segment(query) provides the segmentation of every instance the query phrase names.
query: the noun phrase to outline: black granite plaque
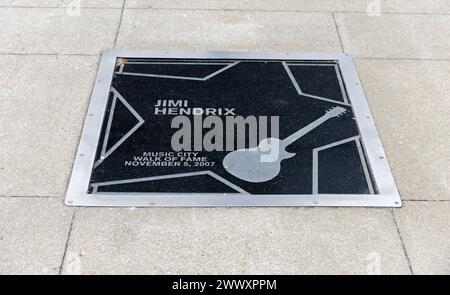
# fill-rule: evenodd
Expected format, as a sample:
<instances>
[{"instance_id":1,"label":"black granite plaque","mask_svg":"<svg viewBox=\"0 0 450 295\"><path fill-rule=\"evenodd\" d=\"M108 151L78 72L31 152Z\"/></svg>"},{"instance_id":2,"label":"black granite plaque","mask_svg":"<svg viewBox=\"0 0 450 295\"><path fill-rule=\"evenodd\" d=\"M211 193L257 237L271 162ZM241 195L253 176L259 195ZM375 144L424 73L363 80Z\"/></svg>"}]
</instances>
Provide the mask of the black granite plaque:
<instances>
[{"instance_id":1,"label":"black granite plaque","mask_svg":"<svg viewBox=\"0 0 450 295\"><path fill-rule=\"evenodd\" d=\"M131 195L135 198L148 195L166 196L229 195L239 194L245 197L294 195L298 197L326 195L376 196L379 192L356 117L351 97L347 89L338 60L267 59L179 58L140 58L120 57L115 60L114 73L111 80L91 168L89 182L85 192L93 198L97 195L114 197Z\"/></svg>"}]
</instances>

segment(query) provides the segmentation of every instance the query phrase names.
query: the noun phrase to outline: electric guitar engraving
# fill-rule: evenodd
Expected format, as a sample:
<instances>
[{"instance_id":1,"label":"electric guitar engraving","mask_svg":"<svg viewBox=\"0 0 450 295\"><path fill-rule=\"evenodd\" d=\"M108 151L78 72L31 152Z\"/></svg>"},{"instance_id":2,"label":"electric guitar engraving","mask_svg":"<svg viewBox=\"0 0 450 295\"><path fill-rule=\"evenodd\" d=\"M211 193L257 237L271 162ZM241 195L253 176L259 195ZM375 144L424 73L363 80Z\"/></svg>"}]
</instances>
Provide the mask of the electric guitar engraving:
<instances>
[{"instance_id":1,"label":"electric guitar engraving","mask_svg":"<svg viewBox=\"0 0 450 295\"><path fill-rule=\"evenodd\" d=\"M286 138L282 140L275 138L267 138L262 140L257 147L246 149L240 149L232 152L225 156L223 163L224 168L232 175L243 180L256 183L268 181L274 178L280 173L281 165L281 161L295 156L295 153L290 153L286 151L287 147L311 131L331 118L340 116L346 112L346 109L342 107L334 107L326 112L326 114Z\"/></svg>"}]
</instances>

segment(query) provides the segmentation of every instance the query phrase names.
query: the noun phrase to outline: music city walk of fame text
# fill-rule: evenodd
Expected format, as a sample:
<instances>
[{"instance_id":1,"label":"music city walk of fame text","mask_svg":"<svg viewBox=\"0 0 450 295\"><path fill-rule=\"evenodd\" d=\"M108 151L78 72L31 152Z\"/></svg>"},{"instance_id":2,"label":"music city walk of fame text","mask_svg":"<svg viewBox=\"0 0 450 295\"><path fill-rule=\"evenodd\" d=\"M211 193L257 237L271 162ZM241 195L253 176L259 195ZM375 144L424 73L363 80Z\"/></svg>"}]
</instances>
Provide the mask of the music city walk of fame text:
<instances>
[{"instance_id":1,"label":"music city walk of fame text","mask_svg":"<svg viewBox=\"0 0 450 295\"><path fill-rule=\"evenodd\" d=\"M199 156L199 152L143 152L141 155L135 156L130 160L125 160L125 166L158 167L158 166L167 167L211 167L215 165L215 161L208 161L208 157L204 156Z\"/></svg>"}]
</instances>

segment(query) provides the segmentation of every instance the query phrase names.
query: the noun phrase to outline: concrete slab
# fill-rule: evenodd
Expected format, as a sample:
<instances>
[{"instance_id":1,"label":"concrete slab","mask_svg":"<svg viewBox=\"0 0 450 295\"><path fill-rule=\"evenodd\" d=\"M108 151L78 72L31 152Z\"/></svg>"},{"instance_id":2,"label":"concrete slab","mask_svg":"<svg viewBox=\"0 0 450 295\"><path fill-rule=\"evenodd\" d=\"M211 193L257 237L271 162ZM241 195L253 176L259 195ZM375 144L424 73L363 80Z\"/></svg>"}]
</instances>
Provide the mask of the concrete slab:
<instances>
[{"instance_id":1,"label":"concrete slab","mask_svg":"<svg viewBox=\"0 0 450 295\"><path fill-rule=\"evenodd\" d=\"M377 17L371 17L365 14L343 13L336 13L335 17L343 44L346 53L351 53L356 57L389 58L450 59L450 48L447 43L450 38L450 15L384 15Z\"/></svg>"},{"instance_id":2,"label":"concrete slab","mask_svg":"<svg viewBox=\"0 0 450 295\"><path fill-rule=\"evenodd\" d=\"M448 112L450 108L450 101L447 96L450 91L450 62L432 61L371 60L357 60L356 64L376 123L396 181L403 199L438 200L442 199L450 200L450 155L449 151L450 141L449 131L450 119Z\"/></svg>"},{"instance_id":3,"label":"concrete slab","mask_svg":"<svg viewBox=\"0 0 450 295\"><path fill-rule=\"evenodd\" d=\"M0 0L0 6L8 6L31 7L66 7L70 9L75 9L78 7L87 7L110 8L121 8L124 0L42 0L38 1L32 0Z\"/></svg>"},{"instance_id":4,"label":"concrete slab","mask_svg":"<svg viewBox=\"0 0 450 295\"><path fill-rule=\"evenodd\" d=\"M216 0L202 0L198 1L178 0L173 1L155 0L126 0L127 7L152 8L194 9L234 9L257 10L269 10L324 11L350 11L367 12L371 14L396 12L405 13L412 13L416 12L423 13L450 13L450 3L446 0L418 0L414 1L402 0L318 0L314 1L302 0L284 0L280 1L262 0L251 1L233 0L224 1Z\"/></svg>"},{"instance_id":5,"label":"concrete slab","mask_svg":"<svg viewBox=\"0 0 450 295\"><path fill-rule=\"evenodd\" d=\"M67 56L0 56L0 64L4 65L0 81L0 130L0 195L17 196L62 196L65 192L74 156L76 150L92 88L95 77L98 57Z\"/></svg>"},{"instance_id":6,"label":"concrete slab","mask_svg":"<svg viewBox=\"0 0 450 295\"><path fill-rule=\"evenodd\" d=\"M133 9L124 11L122 24L118 40L118 48L125 49L160 50L240 50L249 51L253 50L278 51L306 51L339 52L340 46L332 16L326 13L255 12L190 11L156 10L145 10Z\"/></svg>"},{"instance_id":7,"label":"concrete slab","mask_svg":"<svg viewBox=\"0 0 450 295\"><path fill-rule=\"evenodd\" d=\"M399 225L401 234L415 274L446 275L450 274L450 217L450 202L406 202L405 206L401 209L394 211Z\"/></svg>"},{"instance_id":8,"label":"concrete slab","mask_svg":"<svg viewBox=\"0 0 450 295\"><path fill-rule=\"evenodd\" d=\"M41 8L2 8L0 11L0 38L2 42L0 45L0 53L30 53L51 54L55 53L64 54L99 54L103 49L112 47L119 21L120 15L120 9L114 9L103 10L83 8L79 14L72 15L67 9Z\"/></svg>"},{"instance_id":9,"label":"concrete slab","mask_svg":"<svg viewBox=\"0 0 450 295\"><path fill-rule=\"evenodd\" d=\"M0 229L0 274L58 273L68 235L72 210L61 205L96 71L97 56L44 56L48 54L67 54L96 55L103 49L112 47L120 16L121 0L80 0L81 6L98 7L94 9L68 10L69 0L0 0L0 39L0 63L4 66L0 79ZM74 229L64 261L64 273L309 273L409 273L408 263L390 209L306 209L302 208L218 209L77 209ZM335 14L346 50L359 56L401 59L450 59L449 31L450 2L446 0L400 0L236 1L153 1L127 0L129 7L151 6L156 9L130 9L125 11L119 47L125 49L312 51L339 52L341 48L331 12ZM449 62L402 60L357 60L357 66L403 199L419 199L394 211L414 273L449 274L449 178L448 95L450 88ZM58 199L34 198L13 198L4 196L52 196ZM201 11L192 9L224 9L228 11ZM18 54L40 53L44 55L14 56ZM248 10L273 10L268 12L228 10ZM24 8L27 6L56 7L52 8ZM448 200L440 202L425 200Z\"/></svg>"},{"instance_id":10,"label":"concrete slab","mask_svg":"<svg viewBox=\"0 0 450 295\"><path fill-rule=\"evenodd\" d=\"M408 274L409 270L390 209L324 209L286 208L208 209L154 208L150 209L82 209L77 210L67 253L76 258L64 264L64 273L69 274L73 273L73 264L79 265L75 269L83 274L128 274L137 273L160 274L266 274L335 273L362 274L375 272Z\"/></svg>"},{"instance_id":11,"label":"concrete slab","mask_svg":"<svg viewBox=\"0 0 450 295\"><path fill-rule=\"evenodd\" d=\"M72 217L72 209L64 206L60 200L54 200L42 198L8 198L0 197L0 274L58 274L63 255Z\"/></svg>"}]
</instances>

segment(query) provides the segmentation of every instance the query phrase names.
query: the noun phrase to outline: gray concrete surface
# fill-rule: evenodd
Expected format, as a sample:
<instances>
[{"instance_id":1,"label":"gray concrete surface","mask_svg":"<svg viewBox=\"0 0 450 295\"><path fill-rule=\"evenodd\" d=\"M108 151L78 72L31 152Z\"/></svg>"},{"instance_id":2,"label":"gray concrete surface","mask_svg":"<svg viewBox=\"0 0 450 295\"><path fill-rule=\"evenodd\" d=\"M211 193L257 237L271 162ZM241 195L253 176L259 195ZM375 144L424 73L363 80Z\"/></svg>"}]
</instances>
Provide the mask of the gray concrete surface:
<instances>
[{"instance_id":1,"label":"gray concrete surface","mask_svg":"<svg viewBox=\"0 0 450 295\"><path fill-rule=\"evenodd\" d=\"M73 213L73 210L63 205L59 199L43 198L24 198L0 197L0 274L59 274L61 266L61 259L64 254L66 241L68 236Z\"/></svg>"},{"instance_id":2,"label":"gray concrete surface","mask_svg":"<svg viewBox=\"0 0 450 295\"><path fill-rule=\"evenodd\" d=\"M78 141L96 72L98 58L93 56L82 56L28 55L24 56L10 55L0 55L0 64L7 66L0 78L0 84L5 86L0 91L0 151L0 195L11 196L27 196L60 197L64 195Z\"/></svg>"},{"instance_id":3,"label":"gray concrete surface","mask_svg":"<svg viewBox=\"0 0 450 295\"><path fill-rule=\"evenodd\" d=\"M444 61L387 60L357 60L356 64L375 120L387 154L398 186L404 199L421 200L450 200L450 138L449 134L450 124L449 112L450 108L450 61Z\"/></svg>"},{"instance_id":4,"label":"gray concrete surface","mask_svg":"<svg viewBox=\"0 0 450 295\"><path fill-rule=\"evenodd\" d=\"M121 11L112 9L105 10L93 9L83 9L83 13L78 16L74 15L69 17L67 9L43 8L14 8L2 7L0 11L0 26L2 30L1 36L4 41L0 46L0 53L47 54L99 54L105 48L109 47L115 36L115 31L110 29L118 25Z\"/></svg>"},{"instance_id":5,"label":"gray concrete surface","mask_svg":"<svg viewBox=\"0 0 450 295\"><path fill-rule=\"evenodd\" d=\"M332 17L326 13L308 13L274 12L269 11L261 12L247 11L243 12L229 11L190 11L168 10L129 9L124 12L122 24L119 34L118 47L126 49L173 50L179 49L196 50L202 50L206 46L212 50L241 50L254 51L264 47L269 51L291 51L295 50L306 51L316 51L335 52L340 50L340 45ZM176 22L168 22L168 20L176 20Z\"/></svg>"},{"instance_id":6,"label":"gray concrete surface","mask_svg":"<svg viewBox=\"0 0 450 295\"><path fill-rule=\"evenodd\" d=\"M80 10L73 1L0 0L0 60L3 71L0 77L0 250L0 273L61 273L65 274L92 273L302 273L401 274L450 273L449 203L450 199L449 107L450 73L449 38L450 4L447 0L313 1L198 1L80 0ZM353 54L377 125L405 206L399 209L302 208L192 209L125 209L69 208L61 205L90 95L101 49L114 48L126 49L169 50L236 50L346 52Z\"/></svg>"},{"instance_id":7,"label":"gray concrete surface","mask_svg":"<svg viewBox=\"0 0 450 295\"><path fill-rule=\"evenodd\" d=\"M348 274L365 274L371 263L379 257L382 273L399 274L408 274L410 270L390 211L377 209L318 209L290 208L264 209L259 208L205 209L178 209L81 209L77 211L72 230L72 238L66 252L77 258L83 273L94 274L106 273L123 274L133 273L206 274L237 273L242 274L306 274L310 273L327 274L337 273ZM74 273L73 260L63 266L67 273Z\"/></svg>"},{"instance_id":8,"label":"gray concrete surface","mask_svg":"<svg viewBox=\"0 0 450 295\"><path fill-rule=\"evenodd\" d=\"M449 218L450 206L449 202L411 202L407 201L405 205L402 209L396 209L395 212L396 219L400 227L400 233L403 239L406 250L411 259L414 273L419 274L425 274L448 275L450 267L450 249L449 245L450 235Z\"/></svg>"},{"instance_id":9,"label":"gray concrete surface","mask_svg":"<svg viewBox=\"0 0 450 295\"><path fill-rule=\"evenodd\" d=\"M369 17L365 14L357 13L336 13L335 16L342 42L345 51L350 53L358 58L370 57L391 58L446 59L450 59L449 46L444 46L450 37L450 18L446 15L396 15L392 14L381 17Z\"/></svg>"}]
</instances>

